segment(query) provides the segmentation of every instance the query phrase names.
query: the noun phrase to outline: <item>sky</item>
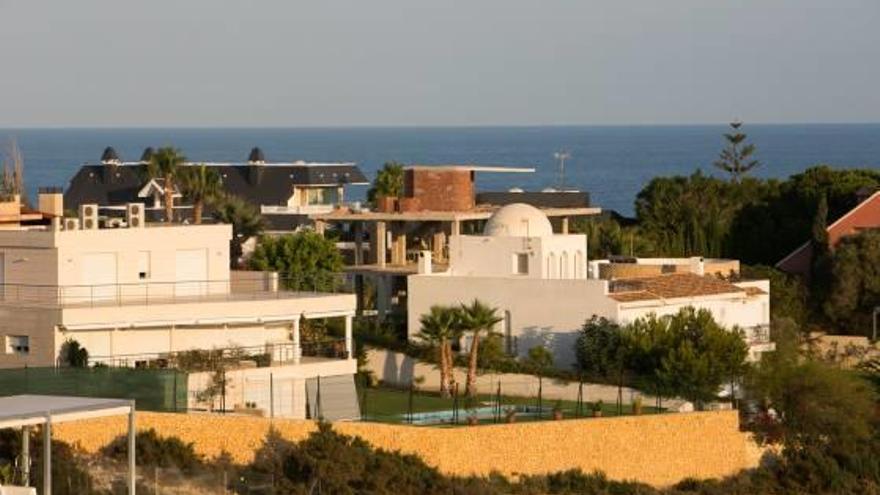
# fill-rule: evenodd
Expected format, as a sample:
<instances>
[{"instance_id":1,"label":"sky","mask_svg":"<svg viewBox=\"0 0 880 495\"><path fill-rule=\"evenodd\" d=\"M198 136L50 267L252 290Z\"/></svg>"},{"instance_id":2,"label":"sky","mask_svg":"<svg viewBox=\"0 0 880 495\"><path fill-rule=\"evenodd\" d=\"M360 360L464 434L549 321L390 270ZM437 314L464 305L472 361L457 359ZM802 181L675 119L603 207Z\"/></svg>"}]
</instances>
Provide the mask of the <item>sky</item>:
<instances>
[{"instance_id":1,"label":"sky","mask_svg":"<svg viewBox=\"0 0 880 495\"><path fill-rule=\"evenodd\" d=\"M289 0L75 0L0 0L0 127L207 126L374 126L700 124L741 120L754 123L880 122L880 1L874 0Z\"/></svg>"}]
</instances>

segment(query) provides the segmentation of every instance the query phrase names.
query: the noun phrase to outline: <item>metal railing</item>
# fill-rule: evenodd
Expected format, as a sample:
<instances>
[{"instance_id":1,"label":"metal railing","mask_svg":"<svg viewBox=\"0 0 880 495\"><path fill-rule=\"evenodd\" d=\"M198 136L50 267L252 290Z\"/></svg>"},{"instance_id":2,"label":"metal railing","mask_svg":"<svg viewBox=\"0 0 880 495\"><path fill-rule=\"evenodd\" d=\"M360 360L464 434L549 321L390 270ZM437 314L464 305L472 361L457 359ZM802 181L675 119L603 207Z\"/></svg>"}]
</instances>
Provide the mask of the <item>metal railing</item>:
<instances>
[{"instance_id":1,"label":"metal railing","mask_svg":"<svg viewBox=\"0 0 880 495\"><path fill-rule=\"evenodd\" d=\"M160 282L142 282L119 284L71 285L0 284L0 305L30 305L56 307L88 307L187 303L205 301L226 301L280 299L312 296L322 293L351 293L351 286L345 274L329 273L290 278L265 276L262 272L252 278L234 278L223 280L195 280Z\"/></svg>"},{"instance_id":2,"label":"metal railing","mask_svg":"<svg viewBox=\"0 0 880 495\"><path fill-rule=\"evenodd\" d=\"M319 341L300 342L298 351L295 342L285 342L267 343L263 345L177 351L130 354L119 354L111 356L89 356L89 366L98 366L161 369L177 369L187 371L211 371L219 369L232 369L244 367L255 367L260 368L293 363L303 358L347 359L349 355L346 351L344 338L326 338Z\"/></svg>"},{"instance_id":3,"label":"metal railing","mask_svg":"<svg viewBox=\"0 0 880 495\"><path fill-rule=\"evenodd\" d=\"M767 344L771 342L770 328L769 325L761 325L746 329L745 332L746 341L751 345Z\"/></svg>"}]
</instances>

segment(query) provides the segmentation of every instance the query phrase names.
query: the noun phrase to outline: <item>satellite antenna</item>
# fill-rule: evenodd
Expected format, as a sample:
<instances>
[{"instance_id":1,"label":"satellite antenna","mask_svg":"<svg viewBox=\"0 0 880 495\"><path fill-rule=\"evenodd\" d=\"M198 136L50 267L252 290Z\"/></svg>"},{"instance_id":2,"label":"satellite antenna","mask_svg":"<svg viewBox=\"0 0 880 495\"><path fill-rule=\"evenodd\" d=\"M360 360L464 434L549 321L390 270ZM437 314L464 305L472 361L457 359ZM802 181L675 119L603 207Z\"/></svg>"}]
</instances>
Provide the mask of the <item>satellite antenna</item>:
<instances>
[{"instance_id":1,"label":"satellite antenna","mask_svg":"<svg viewBox=\"0 0 880 495\"><path fill-rule=\"evenodd\" d=\"M559 179L558 188L560 191L564 191L565 185L564 186L565 176L565 161L571 157L570 153L566 151L558 151L553 154L555 159L559 161L558 169Z\"/></svg>"}]
</instances>

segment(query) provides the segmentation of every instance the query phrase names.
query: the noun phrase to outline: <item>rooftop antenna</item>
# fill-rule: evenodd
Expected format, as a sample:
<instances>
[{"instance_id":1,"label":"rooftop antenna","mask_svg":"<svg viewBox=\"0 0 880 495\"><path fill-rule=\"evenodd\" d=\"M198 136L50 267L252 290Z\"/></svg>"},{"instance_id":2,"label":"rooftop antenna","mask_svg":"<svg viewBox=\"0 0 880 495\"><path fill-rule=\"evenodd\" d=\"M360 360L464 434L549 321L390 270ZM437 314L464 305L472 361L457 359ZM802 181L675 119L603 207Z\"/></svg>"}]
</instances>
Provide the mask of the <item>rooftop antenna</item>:
<instances>
[{"instance_id":1,"label":"rooftop antenna","mask_svg":"<svg viewBox=\"0 0 880 495\"><path fill-rule=\"evenodd\" d=\"M571 157L570 153L566 151L558 151L553 154L555 159L559 161L559 179L558 188L560 191L564 191L565 169L565 161Z\"/></svg>"}]
</instances>

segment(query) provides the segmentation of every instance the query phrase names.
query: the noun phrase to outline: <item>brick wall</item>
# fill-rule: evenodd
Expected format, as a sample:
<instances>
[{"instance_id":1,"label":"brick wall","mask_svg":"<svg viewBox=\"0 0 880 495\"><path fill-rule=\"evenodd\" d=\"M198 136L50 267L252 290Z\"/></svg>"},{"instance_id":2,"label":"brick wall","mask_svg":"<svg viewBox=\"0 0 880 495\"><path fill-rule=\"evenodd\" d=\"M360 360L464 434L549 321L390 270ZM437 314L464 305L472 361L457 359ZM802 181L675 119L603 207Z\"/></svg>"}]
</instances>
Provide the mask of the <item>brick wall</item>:
<instances>
[{"instance_id":1,"label":"brick wall","mask_svg":"<svg viewBox=\"0 0 880 495\"><path fill-rule=\"evenodd\" d=\"M430 170L423 168L414 168L405 170L404 195L400 203L400 211L466 211L475 207L475 196L473 174L471 170L447 169ZM409 200L410 197L416 201Z\"/></svg>"},{"instance_id":2,"label":"brick wall","mask_svg":"<svg viewBox=\"0 0 880 495\"><path fill-rule=\"evenodd\" d=\"M749 436L739 431L737 412L733 411L710 412L488 425L475 427L441 428L354 422L335 423L334 427L341 433L358 436L375 446L417 455L444 473L459 475L487 475L494 470L508 476L519 474L540 474L576 468L589 472L601 469L611 478L635 480L658 486L667 486L689 477L701 479L724 477L757 465L761 453ZM155 428L161 435L178 437L187 442L194 442L197 452L213 458L226 450L237 463L249 462L271 426L284 437L293 440L305 439L317 427L312 421L205 415L138 413L137 424L140 429ZM93 453L125 431L127 418L121 416L60 424L52 428L55 437Z\"/></svg>"}]
</instances>

